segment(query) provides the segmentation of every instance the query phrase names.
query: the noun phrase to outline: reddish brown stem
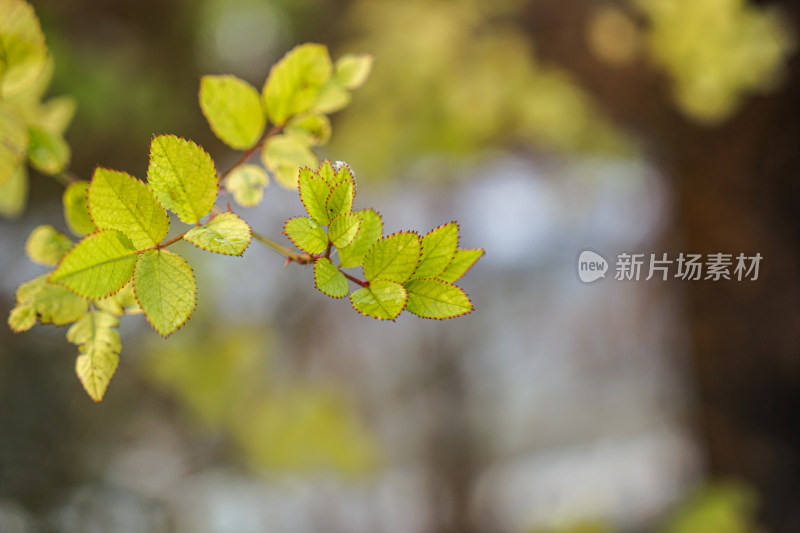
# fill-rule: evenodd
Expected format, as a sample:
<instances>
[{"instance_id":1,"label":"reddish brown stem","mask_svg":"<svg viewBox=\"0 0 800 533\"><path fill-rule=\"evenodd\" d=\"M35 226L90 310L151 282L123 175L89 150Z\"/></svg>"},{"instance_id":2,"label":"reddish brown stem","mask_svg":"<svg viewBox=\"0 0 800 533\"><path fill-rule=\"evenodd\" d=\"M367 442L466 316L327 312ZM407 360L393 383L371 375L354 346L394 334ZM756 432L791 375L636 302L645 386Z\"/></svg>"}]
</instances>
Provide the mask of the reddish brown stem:
<instances>
[{"instance_id":1,"label":"reddish brown stem","mask_svg":"<svg viewBox=\"0 0 800 533\"><path fill-rule=\"evenodd\" d=\"M243 153L239 160L221 174L218 181L220 185L231 172L248 161L256 152L260 150L268 139L282 132L283 130L283 126L274 126L269 130L267 131L257 144Z\"/></svg>"}]
</instances>

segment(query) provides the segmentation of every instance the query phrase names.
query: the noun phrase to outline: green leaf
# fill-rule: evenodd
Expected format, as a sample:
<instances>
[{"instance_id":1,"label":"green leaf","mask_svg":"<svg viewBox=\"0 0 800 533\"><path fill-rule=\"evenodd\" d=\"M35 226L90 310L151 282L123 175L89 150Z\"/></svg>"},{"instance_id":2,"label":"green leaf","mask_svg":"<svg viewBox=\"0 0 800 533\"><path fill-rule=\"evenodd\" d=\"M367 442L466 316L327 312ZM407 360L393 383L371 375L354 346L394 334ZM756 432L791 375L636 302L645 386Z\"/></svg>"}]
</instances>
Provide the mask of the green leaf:
<instances>
[{"instance_id":1,"label":"green leaf","mask_svg":"<svg viewBox=\"0 0 800 533\"><path fill-rule=\"evenodd\" d=\"M218 193L218 181L214 164L209 154L193 142L171 135L155 136L151 143L148 181L163 206L172 211L185 223L194 224L211 211Z\"/></svg>"},{"instance_id":2,"label":"green leaf","mask_svg":"<svg viewBox=\"0 0 800 533\"><path fill-rule=\"evenodd\" d=\"M204 225L191 229L184 235L183 239L204 250L227 255L241 256L250 243L251 239L251 230L248 224L234 213L223 213L216 216Z\"/></svg>"},{"instance_id":3,"label":"green leaf","mask_svg":"<svg viewBox=\"0 0 800 533\"><path fill-rule=\"evenodd\" d=\"M318 163L317 157L311 150L308 144L302 138L289 134L281 134L274 136L267 140L262 150L262 160L266 168L272 172L275 178L283 187L291 189L297 188L298 173L300 167L316 167Z\"/></svg>"},{"instance_id":4,"label":"green leaf","mask_svg":"<svg viewBox=\"0 0 800 533\"><path fill-rule=\"evenodd\" d=\"M130 282L114 294L104 299L94 300L95 305L99 310L104 310L117 316L121 316L124 314L140 314L142 311L136 298L133 283Z\"/></svg>"},{"instance_id":5,"label":"green leaf","mask_svg":"<svg viewBox=\"0 0 800 533\"><path fill-rule=\"evenodd\" d=\"M73 97L64 95L52 98L41 104L36 111L34 124L41 129L56 134L63 135L74 116L76 109L76 102Z\"/></svg>"},{"instance_id":6,"label":"green leaf","mask_svg":"<svg viewBox=\"0 0 800 533\"><path fill-rule=\"evenodd\" d=\"M262 91L268 116L275 125L284 125L289 118L295 115L309 110L316 100L320 90L332 76L332 67L331 60L326 47L318 44L305 44L296 47L289 52L277 63L271 68L270 73Z\"/></svg>"},{"instance_id":7,"label":"green leaf","mask_svg":"<svg viewBox=\"0 0 800 533\"><path fill-rule=\"evenodd\" d=\"M90 311L67 331L67 340L79 346L79 355L76 361L76 372L85 390L95 402L101 401L118 366L121 347L120 337L116 328L119 323L117 316L104 311Z\"/></svg>"},{"instance_id":8,"label":"green leaf","mask_svg":"<svg viewBox=\"0 0 800 533\"><path fill-rule=\"evenodd\" d=\"M64 256L58 266L50 276L49 281L66 287L84 298L97 299L103 298L112 294L121 288L131 279L137 259L136 249L128 237L116 230L102 230L84 238Z\"/></svg>"},{"instance_id":9,"label":"green leaf","mask_svg":"<svg viewBox=\"0 0 800 533\"><path fill-rule=\"evenodd\" d=\"M269 183L269 179L267 173L259 166L250 164L246 164L238 167L230 173L225 181L225 188L232 193L235 201L240 205L244 207L252 207L258 205L261 201L263 197L263 190Z\"/></svg>"},{"instance_id":10,"label":"green leaf","mask_svg":"<svg viewBox=\"0 0 800 533\"><path fill-rule=\"evenodd\" d=\"M359 231L361 221L358 216L351 214L343 214L335 217L331 220L330 226L328 232L329 239L337 249L341 249L345 248L351 244Z\"/></svg>"},{"instance_id":11,"label":"green leaf","mask_svg":"<svg viewBox=\"0 0 800 533\"><path fill-rule=\"evenodd\" d=\"M192 269L184 259L173 253L163 249L159 250L148 250L141 254L134 273L134 289L141 308L150 323L159 334L166 337L184 324L194 310L196 303L196 285Z\"/></svg>"},{"instance_id":12,"label":"green leaf","mask_svg":"<svg viewBox=\"0 0 800 533\"><path fill-rule=\"evenodd\" d=\"M441 280L427 279L415 279L404 283L408 293L407 311L423 318L440 319L446 319L470 313L473 307L468 297L461 288Z\"/></svg>"},{"instance_id":13,"label":"green leaf","mask_svg":"<svg viewBox=\"0 0 800 533\"><path fill-rule=\"evenodd\" d=\"M76 321L86 312L87 304L86 300L64 288L47 282L48 274L44 274L19 286L16 293L17 304L12 311L8 321L11 329L18 332L30 329L35 323L37 316L42 324L52 323L56 325L63 325Z\"/></svg>"},{"instance_id":14,"label":"green leaf","mask_svg":"<svg viewBox=\"0 0 800 533\"><path fill-rule=\"evenodd\" d=\"M299 171L298 186L301 200L309 215L318 223L322 225L326 225L330 223L326 207L327 201L331 194L331 188L328 182L319 177L309 167L304 167Z\"/></svg>"},{"instance_id":15,"label":"green leaf","mask_svg":"<svg viewBox=\"0 0 800 533\"><path fill-rule=\"evenodd\" d=\"M4 103L0 99L0 186L8 181L24 159L29 144L29 132L24 120L13 107Z\"/></svg>"},{"instance_id":16,"label":"green leaf","mask_svg":"<svg viewBox=\"0 0 800 533\"><path fill-rule=\"evenodd\" d=\"M324 257L317 260L314 265L314 272L316 287L325 294L333 298L344 298L349 292L349 287L347 279L329 259Z\"/></svg>"},{"instance_id":17,"label":"green leaf","mask_svg":"<svg viewBox=\"0 0 800 533\"><path fill-rule=\"evenodd\" d=\"M159 243L166 235L170 226L168 214L145 183L126 173L98 167L95 171L88 192L88 208L92 219L99 229L113 229L125 233L137 249L149 248Z\"/></svg>"},{"instance_id":18,"label":"green leaf","mask_svg":"<svg viewBox=\"0 0 800 533\"><path fill-rule=\"evenodd\" d=\"M12 172L10 178L0 185L0 216L11 218L16 218L21 215L26 203L28 194L28 178L27 171L24 165L19 165Z\"/></svg>"},{"instance_id":19,"label":"green leaf","mask_svg":"<svg viewBox=\"0 0 800 533\"><path fill-rule=\"evenodd\" d=\"M67 224L72 232L76 235L81 236L95 232L97 228L89 215L87 198L89 186L89 181L79 181L70 184L65 191L63 197L64 214Z\"/></svg>"},{"instance_id":20,"label":"green leaf","mask_svg":"<svg viewBox=\"0 0 800 533\"><path fill-rule=\"evenodd\" d=\"M363 268L365 277L370 281L377 279L388 280L402 283L407 280L417 267L420 258L421 248L419 236L412 232L399 232L379 240L369 249L364 258Z\"/></svg>"},{"instance_id":21,"label":"green leaf","mask_svg":"<svg viewBox=\"0 0 800 533\"><path fill-rule=\"evenodd\" d=\"M355 180L354 175L350 167L345 163L341 161L336 161L333 165L335 172L333 180L334 185L347 182L352 182L355 191Z\"/></svg>"},{"instance_id":22,"label":"green leaf","mask_svg":"<svg viewBox=\"0 0 800 533\"><path fill-rule=\"evenodd\" d=\"M350 103L351 95L341 83L334 79L332 79L320 89L315 103L311 108L310 112L318 114L329 114L342 109Z\"/></svg>"},{"instance_id":23,"label":"green leaf","mask_svg":"<svg viewBox=\"0 0 800 533\"><path fill-rule=\"evenodd\" d=\"M355 192L355 184L351 181L345 181L335 186L331 192L330 196L327 200L326 207L327 215L330 220L342 214L351 214Z\"/></svg>"},{"instance_id":24,"label":"green leaf","mask_svg":"<svg viewBox=\"0 0 800 533\"><path fill-rule=\"evenodd\" d=\"M29 236L26 242L25 248L27 254L32 261L45 265L56 265L61 258L72 248L73 244L72 240L48 225L41 225L34 229Z\"/></svg>"},{"instance_id":25,"label":"green leaf","mask_svg":"<svg viewBox=\"0 0 800 533\"><path fill-rule=\"evenodd\" d=\"M68 145L60 133L54 133L41 129L32 127L29 131L29 143L27 152L29 161L34 168L43 173L49 175L57 174L65 168L69 162L71 153Z\"/></svg>"},{"instance_id":26,"label":"green leaf","mask_svg":"<svg viewBox=\"0 0 800 533\"><path fill-rule=\"evenodd\" d=\"M412 277L416 279L433 278L437 276L443 272L451 262L457 250L458 240L458 225L453 222L440 226L432 230L421 239L422 251L420 262Z\"/></svg>"},{"instance_id":27,"label":"green leaf","mask_svg":"<svg viewBox=\"0 0 800 533\"><path fill-rule=\"evenodd\" d=\"M335 64L335 79L345 88L351 90L358 88L366 81L370 74L374 61L374 57L369 54L347 54L340 57Z\"/></svg>"},{"instance_id":28,"label":"green leaf","mask_svg":"<svg viewBox=\"0 0 800 533\"><path fill-rule=\"evenodd\" d=\"M405 307L407 299L407 291L403 285L389 280L376 280L371 282L369 286L353 292L350 297L352 306L361 314L382 320L394 320Z\"/></svg>"},{"instance_id":29,"label":"green leaf","mask_svg":"<svg viewBox=\"0 0 800 533\"><path fill-rule=\"evenodd\" d=\"M452 261L445 271L438 275L437 279L448 282L454 282L461 278L485 252L481 249L461 249L456 252Z\"/></svg>"},{"instance_id":30,"label":"green leaf","mask_svg":"<svg viewBox=\"0 0 800 533\"><path fill-rule=\"evenodd\" d=\"M310 217L296 217L287 221L284 227L284 234L294 243L296 247L305 252L311 254L318 254L322 253L326 250L328 243L328 237L323 227Z\"/></svg>"},{"instance_id":31,"label":"green leaf","mask_svg":"<svg viewBox=\"0 0 800 533\"><path fill-rule=\"evenodd\" d=\"M329 190L332 190L336 184L335 177L335 171L330 161L326 159L320 163L319 167L317 171L317 175L326 182L329 186Z\"/></svg>"},{"instance_id":32,"label":"green leaf","mask_svg":"<svg viewBox=\"0 0 800 533\"><path fill-rule=\"evenodd\" d=\"M296 117L290 120L286 127L286 131L301 139L307 144L311 146L323 145L328 143L330 139L332 131L331 125L329 119L324 115L305 115L307 116Z\"/></svg>"},{"instance_id":33,"label":"green leaf","mask_svg":"<svg viewBox=\"0 0 800 533\"><path fill-rule=\"evenodd\" d=\"M5 67L2 79L0 79L0 93L6 98L25 90L32 81L36 78L47 63L47 49L39 22L32 7L26 2L18 0L0 0L0 54L4 59Z\"/></svg>"},{"instance_id":34,"label":"green leaf","mask_svg":"<svg viewBox=\"0 0 800 533\"><path fill-rule=\"evenodd\" d=\"M354 214L360 218L361 222L359 230L352 243L348 246L338 250L341 266L345 268L351 268L356 267L362 264L366 253L370 248L383 234L383 224L380 215L372 209L368 209L355 212Z\"/></svg>"},{"instance_id":35,"label":"green leaf","mask_svg":"<svg viewBox=\"0 0 800 533\"><path fill-rule=\"evenodd\" d=\"M200 106L215 135L232 148L242 150L250 148L256 144L261 137L266 121L260 95L257 90L248 83L234 76L202 76L199 94Z\"/></svg>"}]
</instances>

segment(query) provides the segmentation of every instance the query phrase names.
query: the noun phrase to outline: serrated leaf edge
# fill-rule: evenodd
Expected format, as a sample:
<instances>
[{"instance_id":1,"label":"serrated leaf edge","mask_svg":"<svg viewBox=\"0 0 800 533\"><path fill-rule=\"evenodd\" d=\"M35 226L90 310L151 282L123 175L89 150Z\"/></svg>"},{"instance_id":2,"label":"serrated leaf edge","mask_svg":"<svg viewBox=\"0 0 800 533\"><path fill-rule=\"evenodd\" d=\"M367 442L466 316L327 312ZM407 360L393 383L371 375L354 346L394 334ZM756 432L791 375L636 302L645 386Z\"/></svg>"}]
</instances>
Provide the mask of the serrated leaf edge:
<instances>
[{"instance_id":1,"label":"serrated leaf edge","mask_svg":"<svg viewBox=\"0 0 800 533\"><path fill-rule=\"evenodd\" d=\"M284 223L283 227L282 232L292 243L296 248L306 253L312 255L316 255L312 253L299 246L289 234L287 233L286 228L290 221L297 219L305 218L309 219L314 220L312 217L299 215L289 219ZM327 240L327 233L326 238Z\"/></svg>"},{"instance_id":2,"label":"serrated leaf edge","mask_svg":"<svg viewBox=\"0 0 800 533\"><path fill-rule=\"evenodd\" d=\"M376 246L383 240L388 239L394 236L402 234L412 234L416 235L419 240L420 238L420 249L414 271L418 268L421 257L421 238L418 232L411 230L401 230L391 234L381 237L372 244L364 254L365 259L372 249ZM397 283L403 284L409 281L410 277L402 282L394 282ZM376 279L371 281L383 280L383 278L375 278ZM385 280L383 281L394 281L392 280ZM362 267L363 265L363 258L362 260ZM413 276L413 270L411 274Z\"/></svg>"},{"instance_id":3,"label":"serrated leaf edge","mask_svg":"<svg viewBox=\"0 0 800 533\"><path fill-rule=\"evenodd\" d=\"M388 321L395 322L396 320L405 309L408 301L408 292L403 283L401 283L391 280L376 279L375 281L389 281L397 284L403 287L405 291L405 295L403 303L401 309L395 317L387 319L388 318L375 317L371 315L366 314L357 309L352 301L352 296L356 291L350 292L350 299L351 307L358 313L363 316L375 319L381 321ZM369 286L362 288L369 288Z\"/></svg>"},{"instance_id":4,"label":"serrated leaf edge","mask_svg":"<svg viewBox=\"0 0 800 533\"><path fill-rule=\"evenodd\" d=\"M211 250L200 245L185 238L185 233L181 240L184 240L195 247L211 253L214 253L231 257L242 257L249 247L252 242L252 227L243 219L237 215L236 216L247 226L250 239L245 247L240 254L236 254L221 252L215 250ZM207 225L213 219L210 219L205 222L207 223L194 227L201 228Z\"/></svg>"},{"instance_id":5,"label":"serrated leaf edge","mask_svg":"<svg viewBox=\"0 0 800 533\"><path fill-rule=\"evenodd\" d=\"M418 278L416 279L410 279L403 283L404 288L406 283L417 281L435 281L451 285L462 291L470 305L470 310L464 313L459 314L446 317L428 317L419 315L410 310L406 307L403 309L416 317L428 320L438 320L436 321L448 320L465 316L472 314L475 310L475 306L467 292L461 287L452 282L448 282L437 278ZM408 295L408 290L406 287L406 291Z\"/></svg>"},{"instance_id":6,"label":"serrated leaf edge","mask_svg":"<svg viewBox=\"0 0 800 533\"><path fill-rule=\"evenodd\" d=\"M193 268L190 263L178 254L175 254L186 262L190 269L194 281L193 288L193 306L186 319L173 330L165 335L158 330L150 319L141 303L135 282L133 283L134 295L143 315L153 330L157 332L164 340L182 328L191 318L197 306L197 286L196 279ZM138 259L134 269L134 274L132 278L133 280L136 274L136 270L139 266L140 262Z\"/></svg>"},{"instance_id":7,"label":"serrated leaf edge","mask_svg":"<svg viewBox=\"0 0 800 533\"><path fill-rule=\"evenodd\" d=\"M317 271L316 267L318 260L324 258L319 258L314 261L314 266L313 271L315 284L315 288L325 295L331 298L336 299L341 299L349 296L351 292L349 289L349 281L348 284L348 291L346 294L339 296L335 296L328 293L322 290L319 286L317 275ZM338 267L331 262L332 266L340 271L338 272L343 275Z\"/></svg>"}]
</instances>

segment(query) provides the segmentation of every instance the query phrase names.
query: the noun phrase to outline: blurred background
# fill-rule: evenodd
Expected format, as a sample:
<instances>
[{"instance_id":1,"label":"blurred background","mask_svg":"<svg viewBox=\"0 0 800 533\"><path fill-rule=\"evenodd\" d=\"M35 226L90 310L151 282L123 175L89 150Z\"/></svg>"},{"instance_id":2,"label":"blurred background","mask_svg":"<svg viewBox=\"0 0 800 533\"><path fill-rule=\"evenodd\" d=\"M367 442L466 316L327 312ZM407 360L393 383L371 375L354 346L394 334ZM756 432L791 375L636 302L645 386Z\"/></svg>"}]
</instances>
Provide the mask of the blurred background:
<instances>
[{"instance_id":1,"label":"blurred background","mask_svg":"<svg viewBox=\"0 0 800 533\"><path fill-rule=\"evenodd\" d=\"M461 224L461 247L485 247L486 254L461 282L477 307L471 315L444 323L403 315L392 325L368 319L313 289L313 274L254 243L243 258L209 257L182 245L198 276L199 306L189 323L165 342L138 316L122 321L122 361L102 404L90 401L74 374L75 347L64 340L65 328L39 326L21 335L0 327L0 532L205 532L602 533L615 532L732 533L800 531L800 150L800 65L795 53L799 5L747 0L118 0L34 0L56 65L51 94L73 94L79 109L67 136L73 152L72 172L87 180L97 164L145 177L150 136L170 132L199 142L223 169L238 158L211 134L196 102L200 75L231 73L261 87L271 65L298 42L324 42L334 54L369 51L376 59L373 75L347 109L333 116L333 142L318 155L350 162L360 183L357 207L376 206L388 232L409 228L422 232L456 218ZM612 260L619 252L762 254L758 281L578 281L577 254L589 247ZM20 218L0 221L0 310L7 317L18 284L43 272L22 254L28 232L46 222L65 232L59 182L32 173L29 207ZM297 194L271 185L261 206L240 212L257 231L277 239L284 220L301 212Z\"/></svg>"}]
</instances>

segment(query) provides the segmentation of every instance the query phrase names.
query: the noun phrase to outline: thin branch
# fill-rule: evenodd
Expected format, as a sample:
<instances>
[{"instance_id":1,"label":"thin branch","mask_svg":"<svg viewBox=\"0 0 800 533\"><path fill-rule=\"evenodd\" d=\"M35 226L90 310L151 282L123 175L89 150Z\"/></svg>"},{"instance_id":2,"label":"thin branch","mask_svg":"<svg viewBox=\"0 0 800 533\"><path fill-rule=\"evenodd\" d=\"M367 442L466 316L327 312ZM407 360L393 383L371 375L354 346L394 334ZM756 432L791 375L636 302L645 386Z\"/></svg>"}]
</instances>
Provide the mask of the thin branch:
<instances>
[{"instance_id":1,"label":"thin branch","mask_svg":"<svg viewBox=\"0 0 800 533\"><path fill-rule=\"evenodd\" d=\"M248 161L256 152L260 150L268 139L282 132L284 127L276 125L266 132L256 145L244 152L238 161L220 175L218 182L221 184L231 172Z\"/></svg>"},{"instance_id":2,"label":"thin branch","mask_svg":"<svg viewBox=\"0 0 800 533\"><path fill-rule=\"evenodd\" d=\"M362 287L369 287L369 282L364 280L361 280L340 269L339 270L345 277L346 278L351 281Z\"/></svg>"},{"instance_id":3,"label":"thin branch","mask_svg":"<svg viewBox=\"0 0 800 533\"><path fill-rule=\"evenodd\" d=\"M153 247L153 249L160 249L168 246L182 239L188 232L188 229L187 231L182 233L171 239L167 241L160 243Z\"/></svg>"},{"instance_id":4,"label":"thin branch","mask_svg":"<svg viewBox=\"0 0 800 533\"><path fill-rule=\"evenodd\" d=\"M314 261L316 257L306 254L299 254L282 245L275 241L255 232L252 232L252 236L257 240L290 260L298 263L299 264L307 264Z\"/></svg>"}]
</instances>

